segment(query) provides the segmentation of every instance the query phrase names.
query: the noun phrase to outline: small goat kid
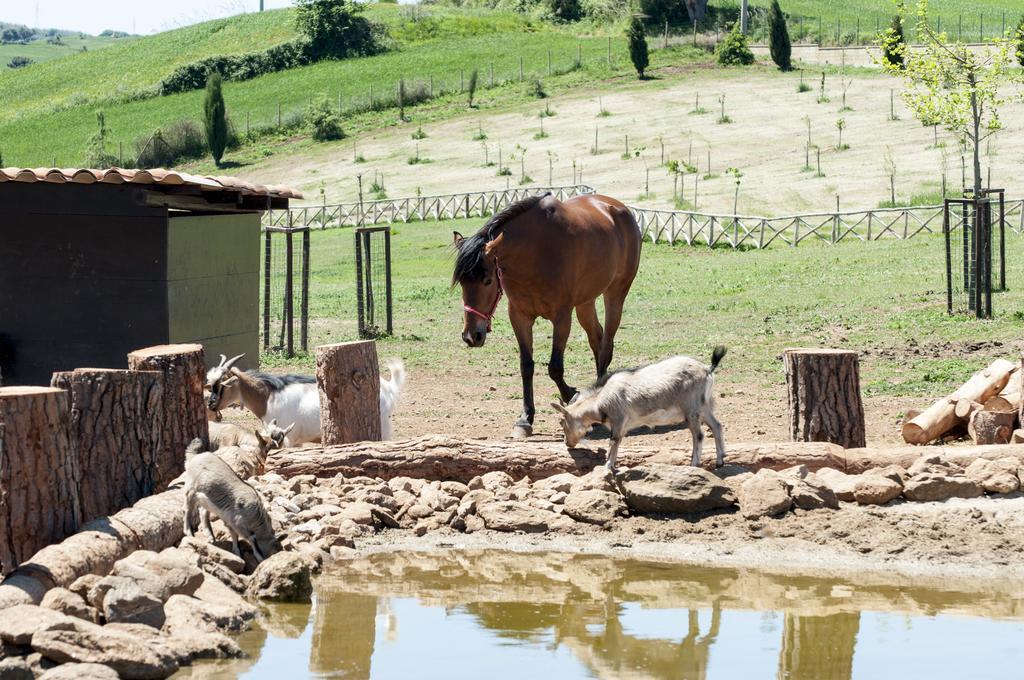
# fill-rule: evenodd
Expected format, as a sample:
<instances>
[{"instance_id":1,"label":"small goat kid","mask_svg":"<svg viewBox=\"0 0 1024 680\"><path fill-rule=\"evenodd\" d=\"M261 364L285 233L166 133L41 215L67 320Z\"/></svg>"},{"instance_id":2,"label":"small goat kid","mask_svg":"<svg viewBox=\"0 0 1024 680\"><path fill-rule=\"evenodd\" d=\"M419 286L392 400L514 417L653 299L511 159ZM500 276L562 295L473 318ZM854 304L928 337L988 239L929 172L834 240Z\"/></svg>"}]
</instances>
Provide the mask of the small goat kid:
<instances>
[{"instance_id":1,"label":"small goat kid","mask_svg":"<svg viewBox=\"0 0 1024 680\"><path fill-rule=\"evenodd\" d=\"M192 442L186 451L185 482L184 530L187 537L194 534L191 520L198 508L200 519L213 541L215 537L210 522L210 514L217 516L224 522L232 537L232 546L235 554L241 556L238 541L239 534L250 544L257 559L262 560L281 549L268 513L259 495L253 487L241 479L217 453L201 452L202 444L198 439Z\"/></svg>"},{"instance_id":2,"label":"small goat kid","mask_svg":"<svg viewBox=\"0 0 1024 680\"><path fill-rule=\"evenodd\" d=\"M244 372L233 366L244 354L228 360L223 354L219 366L210 369L207 374L207 385L210 390L207 406L208 410L215 411L236 404L243 405L267 424L274 419L280 422L291 422L293 430L286 437L284 445L290 447L321 440L319 396L315 377L299 375L275 375L259 372ZM391 439L392 431L391 418L405 382L404 364L398 360L387 365L391 373L391 380L380 379L380 407L382 439Z\"/></svg>"},{"instance_id":3,"label":"small goat kid","mask_svg":"<svg viewBox=\"0 0 1024 680\"><path fill-rule=\"evenodd\" d=\"M607 374L593 386L582 391L577 400L567 406L557 403L551 405L562 414L561 422L568 448L574 448L594 424L603 424L611 429L611 444L606 465L611 470L615 469L618 449L625 435L635 427L688 424L693 440L692 466L699 466L703 440L702 421L709 425L714 435L718 467L723 466L725 449L721 425L715 414L714 373L727 349L718 345L713 352L711 365L707 366L691 358L678 355L638 369L619 371Z\"/></svg>"}]
</instances>

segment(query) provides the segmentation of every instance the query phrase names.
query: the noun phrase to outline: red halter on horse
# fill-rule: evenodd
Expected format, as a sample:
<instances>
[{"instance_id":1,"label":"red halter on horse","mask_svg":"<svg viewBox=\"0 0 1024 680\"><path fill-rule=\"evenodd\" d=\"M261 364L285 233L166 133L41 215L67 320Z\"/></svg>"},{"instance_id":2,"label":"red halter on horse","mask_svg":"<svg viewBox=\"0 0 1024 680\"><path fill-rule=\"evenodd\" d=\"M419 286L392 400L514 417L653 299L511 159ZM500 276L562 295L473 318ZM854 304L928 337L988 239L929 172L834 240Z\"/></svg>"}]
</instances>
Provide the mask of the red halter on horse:
<instances>
[{"instance_id":1,"label":"red halter on horse","mask_svg":"<svg viewBox=\"0 0 1024 680\"><path fill-rule=\"evenodd\" d=\"M472 348L484 345L501 297L507 294L509 317L518 342L523 386L523 412L513 431L513 436L529 436L535 415L533 392L533 325L537 318L548 318L553 324L553 343L548 372L566 402L576 393L564 380L563 354L570 333L573 310L587 333L599 377L605 373L613 357L614 338L621 320L623 305L638 268L642 240L640 230L627 207L615 199L597 195L581 196L562 202L547 194L519 201L491 218L477 233L465 239L456 232L454 241L458 251L452 283L461 285L464 311L463 341ZM597 317L596 298L603 297L605 315L603 328Z\"/></svg>"}]
</instances>

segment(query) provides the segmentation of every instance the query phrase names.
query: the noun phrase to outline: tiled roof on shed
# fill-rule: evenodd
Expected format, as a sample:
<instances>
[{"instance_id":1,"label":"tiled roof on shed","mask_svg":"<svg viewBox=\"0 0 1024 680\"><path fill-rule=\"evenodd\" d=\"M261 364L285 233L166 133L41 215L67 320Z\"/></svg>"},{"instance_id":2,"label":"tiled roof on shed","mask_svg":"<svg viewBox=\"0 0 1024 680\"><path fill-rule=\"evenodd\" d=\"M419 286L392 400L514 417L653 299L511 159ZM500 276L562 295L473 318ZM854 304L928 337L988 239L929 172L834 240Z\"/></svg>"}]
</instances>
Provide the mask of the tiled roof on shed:
<instances>
[{"instance_id":1,"label":"tiled roof on shed","mask_svg":"<svg viewBox=\"0 0 1024 680\"><path fill-rule=\"evenodd\" d=\"M157 185L157 187L186 186L197 186L203 191L234 191L246 196L265 196L274 198L303 199L302 193L283 185L262 185L227 176L200 176L163 169L138 170L134 169L111 168L106 170L77 168L0 168L0 182L12 181L29 183L40 182L61 184L66 183L89 184L95 183Z\"/></svg>"}]
</instances>

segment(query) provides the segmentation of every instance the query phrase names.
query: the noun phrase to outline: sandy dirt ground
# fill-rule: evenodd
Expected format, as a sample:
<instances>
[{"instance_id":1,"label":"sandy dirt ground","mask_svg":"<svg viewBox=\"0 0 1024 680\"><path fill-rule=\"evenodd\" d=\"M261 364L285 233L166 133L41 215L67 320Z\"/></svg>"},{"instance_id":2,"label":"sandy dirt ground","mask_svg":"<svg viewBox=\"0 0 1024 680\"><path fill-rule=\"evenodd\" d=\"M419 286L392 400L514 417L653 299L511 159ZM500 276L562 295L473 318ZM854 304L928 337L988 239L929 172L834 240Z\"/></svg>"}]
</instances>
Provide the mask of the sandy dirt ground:
<instances>
[{"instance_id":1,"label":"sandy dirt ground","mask_svg":"<svg viewBox=\"0 0 1024 680\"><path fill-rule=\"evenodd\" d=\"M956 140L940 130L936 149L932 129L921 127L899 99L900 81L860 70L845 77L829 73L824 87L830 101L817 104L821 74L808 66L803 76L812 91L798 94L799 73L711 69L688 66L659 72L655 80L642 82L627 78L497 111L488 111L485 92L481 109L450 121L421 125L428 137L418 142L410 138L420 125L414 120L351 139L304 149L302 157L280 155L241 170L246 177L275 177L275 181L303 189L315 202L323 185L327 203L357 200L356 173L362 173L365 184L379 172L390 197L436 194L517 186L524 169L532 185L583 182L634 205L665 208L673 206L673 179L662 164L662 141L665 159L688 160L711 179L699 180L696 208L702 210L731 213L736 185L726 169L733 166L742 172L738 203L739 213L768 216L835 210L837 196L842 210L870 209L891 197L884 159L889 152L895 162L897 199L939 189L944 170L950 187L961 184L961 157ZM1024 195L1024 175L1016 171L1024 146L1024 104L1007 104L1001 113L1005 129L984 149L983 172L991 168L993 185L1006 187L1009 198ZM822 177L803 169L810 125L810 162L815 167L820 147ZM496 177L496 167L484 167L485 151L488 161L510 167L512 177ZM535 139L541 127L540 112L547 105L557 114L542 121L547 138ZM685 197L693 204L694 176L685 176ZM845 122L842 138L849 150L837 151L839 119ZM730 124L717 124L723 95ZM897 121L889 121L890 97L894 90ZM408 165L417 148L427 164ZM353 143L368 162L353 163ZM697 95L706 114L692 115ZM471 140L479 127L488 135L483 142ZM842 112L844 82L849 110ZM624 161L627 134L631 158ZM591 154L596 129L598 154ZM612 115L598 118L601 106Z\"/></svg>"}]
</instances>

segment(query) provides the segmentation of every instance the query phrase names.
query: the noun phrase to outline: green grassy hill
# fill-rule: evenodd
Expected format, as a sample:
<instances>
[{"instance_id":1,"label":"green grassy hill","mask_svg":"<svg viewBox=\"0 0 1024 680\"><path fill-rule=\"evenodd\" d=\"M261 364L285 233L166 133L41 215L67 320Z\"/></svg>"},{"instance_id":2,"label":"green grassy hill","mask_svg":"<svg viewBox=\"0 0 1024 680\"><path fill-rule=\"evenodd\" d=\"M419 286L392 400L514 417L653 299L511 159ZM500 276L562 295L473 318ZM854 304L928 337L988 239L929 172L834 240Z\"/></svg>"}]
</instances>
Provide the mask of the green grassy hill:
<instances>
[{"instance_id":1,"label":"green grassy hill","mask_svg":"<svg viewBox=\"0 0 1024 680\"><path fill-rule=\"evenodd\" d=\"M8 43L0 44L0 74L12 58L18 56L28 57L38 64L65 57L75 55L81 52L99 50L131 39L81 35L62 36L62 44L50 44L44 39L34 40L26 44Z\"/></svg>"},{"instance_id":2,"label":"green grassy hill","mask_svg":"<svg viewBox=\"0 0 1024 680\"><path fill-rule=\"evenodd\" d=\"M138 97L179 65L211 55L251 52L295 37L292 11L284 10L214 21L132 41L103 50L0 74L0 98L12 104L0 111L0 150L7 164L30 166L82 164L88 138L95 132L95 110L104 110L114 152L123 147L127 165L137 140L180 119L198 119L204 93L197 91L161 97ZM581 38L511 13L432 8L427 16L411 20L409 11L394 5L372 5L367 12L371 19L387 24L396 49L374 57L325 62L224 85L228 111L240 133L245 131L247 119L251 128L276 125L280 109L285 124L315 96L342 97L343 103L367 103L372 86L376 97L393 97L399 80L428 84L433 77L435 91L457 88L474 68L479 69L481 88L490 84L492 69L495 82L518 79L522 60L524 74L546 72L550 52L553 69L566 70L575 59L579 48L583 62L598 63L607 55L607 38ZM616 36L613 47L620 52L624 40Z\"/></svg>"}]
</instances>

